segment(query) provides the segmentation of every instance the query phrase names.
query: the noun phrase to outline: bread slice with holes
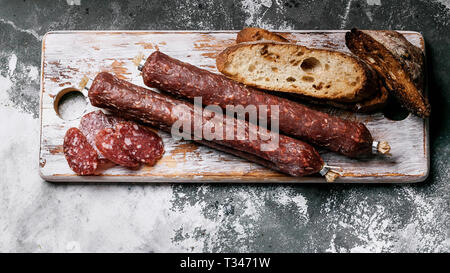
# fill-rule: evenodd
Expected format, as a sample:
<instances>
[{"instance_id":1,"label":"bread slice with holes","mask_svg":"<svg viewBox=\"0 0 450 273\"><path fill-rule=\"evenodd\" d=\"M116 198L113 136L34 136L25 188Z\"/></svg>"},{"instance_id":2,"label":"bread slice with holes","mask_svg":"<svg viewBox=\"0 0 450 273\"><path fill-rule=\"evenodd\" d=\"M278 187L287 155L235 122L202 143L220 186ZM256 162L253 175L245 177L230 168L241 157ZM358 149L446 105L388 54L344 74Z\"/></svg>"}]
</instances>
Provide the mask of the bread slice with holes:
<instances>
[{"instance_id":1,"label":"bread slice with holes","mask_svg":"<svg viewBox=\"0 0 450 273\"><path fill-rule=\"evenodd\" d=\"M263 41L264 42L242 43L229 47L219 54L216 60L216 65L219 71L230 78L247 85L267 90L292 93L321 100L329 100L346 103L363 101L374 96L378 89L378 83L375 74L368 65L357 58L342 52L323 49L313 49L294 44Z\"/></svg>"},{"instance_id":2,"label":"bread slice with holes","mask_svg":"<svg viewBox=\"0 0 450 273\"><path fill-rule=\"evenodd\" d=\"M293 97L299 97L304 100L306 100L314 104L321 104L330 105L337 108L348 110L356 112L361 112L365 113L369 112L373 112L383 108L387 103L389 93L382 82L379 82L379 87L377 92L370 98L365 99L356 103L343 103L334 101L327 99L317 99L317 98L301 96L297 94ZM289 40L278 34L264 29L258 28L244 28L237 34L236 43L250 42L263 41L263 40L281 42L290 42ZM378 74L375 76L379 78ZM294 41L291 42L295 43Z\"/></svg>"},{"instance_id":3,"label":"bread slice with holes","mask_svg":"<svg viewBox=\"0 0 450 273\"><path fill-rule=\"evenodd\" d=\"M374 67L381 76L387 89L398 99L400 103L410 111L420 117L428 117L430 114L430 106L426 98L423 94L424 70L424 55L421 49L413 45L401 34L395 31L373 31L353 29L346 33L346 45L354 54L361 58Z\"/></svg>"}]
</instances>

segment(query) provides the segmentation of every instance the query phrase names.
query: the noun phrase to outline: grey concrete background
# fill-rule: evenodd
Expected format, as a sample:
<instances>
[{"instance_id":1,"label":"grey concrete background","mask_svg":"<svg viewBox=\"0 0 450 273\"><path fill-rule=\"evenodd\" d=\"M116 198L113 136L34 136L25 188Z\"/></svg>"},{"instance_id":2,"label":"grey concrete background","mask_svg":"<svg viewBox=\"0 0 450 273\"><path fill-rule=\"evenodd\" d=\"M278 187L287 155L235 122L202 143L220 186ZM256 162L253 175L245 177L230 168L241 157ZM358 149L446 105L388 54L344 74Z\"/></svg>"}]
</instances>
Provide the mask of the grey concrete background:
<instances>
[{"instance_id":1,"label":"grey concrete background","mask_svg":"<svg viewBox=\"0 0 450 273\"><path fill-rule=\"evenodd\" d=\"M450 0L390 1L380 0L302 1L298 0L170 1L79 1L81 5L69 5L70 1L0 0L0 140L0 251L39 252L89 252L112 251L153 252L182 251L211 252L230 251L245 252L357 252L361 251L382 252L448 252L450 248L449 124L450 70ZM186 29L213 30L240 29L245 26L258 26L273 29L347 29L351 28L417 30L425 35L430 72L430 98L432 106L431 129L431 175L424 183L404 186L390 185L214 185L52 184L41 180L38 175L39 122L38 117L40 59L42 36L50 30L179 30Z\"/></svg>"}]
</instances>

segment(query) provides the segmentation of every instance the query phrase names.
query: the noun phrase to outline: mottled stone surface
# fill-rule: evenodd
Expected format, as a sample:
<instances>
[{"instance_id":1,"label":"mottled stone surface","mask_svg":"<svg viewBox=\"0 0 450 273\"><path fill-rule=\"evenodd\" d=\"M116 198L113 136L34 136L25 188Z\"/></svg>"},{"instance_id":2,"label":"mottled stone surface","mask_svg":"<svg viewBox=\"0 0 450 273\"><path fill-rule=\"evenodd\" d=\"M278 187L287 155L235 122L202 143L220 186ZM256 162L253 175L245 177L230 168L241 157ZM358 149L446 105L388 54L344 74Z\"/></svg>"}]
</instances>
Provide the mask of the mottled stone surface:
<instances>
[{"instance_id":1,"label":"mottled stone surface","mask_svg":"<svg viewBox=\"0 0 450 273\"><path fill-rule=\"evenodd\" d=\"M324 1L277 0L193 1L102 1L14 1L0 0L0 118L2 126L0 135L0 251L54 252L59 251L121 251L144 252L177 251L223 251L344 252L373 251L448 252L450 248L449 130L450 64L450 1L386 1L382 0ZM39 119L39 82L41 43L43 35L49 30L100 30L239 29L245 26L257 26L275 29L347 29L356 26L362 28L415 30L423 33L426 40L429 67L430 99L432 105L431 130L431 173L429 179L419 184L403 186L387 185L212 185L52 184L41 180L38 174ZM81 5L69 5L68 2L80 2Z\"/></svg>"}]
</instances>

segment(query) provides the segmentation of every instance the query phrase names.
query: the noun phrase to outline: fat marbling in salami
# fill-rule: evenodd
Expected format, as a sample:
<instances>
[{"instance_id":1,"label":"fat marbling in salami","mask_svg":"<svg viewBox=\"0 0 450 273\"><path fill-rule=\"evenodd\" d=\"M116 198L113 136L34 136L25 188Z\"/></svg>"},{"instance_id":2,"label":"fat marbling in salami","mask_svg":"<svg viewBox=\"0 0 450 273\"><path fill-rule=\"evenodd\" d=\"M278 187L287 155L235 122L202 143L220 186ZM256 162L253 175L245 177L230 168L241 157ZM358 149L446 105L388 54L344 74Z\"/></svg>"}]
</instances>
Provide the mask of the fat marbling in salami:
<instances>
[{"instance_id":1,"label":"fat marbling in salami","mask_svg":"<svg viewBox=\"0 0 450 273\"><path fill-rule=\"evenodd\" d=\"M117 133L114 129L110 128L106 128L98 132L95 138L95 143L97 147L104 156L109 160L117 164L127 167L131 168L135 168L139 166L139 162L133 158L127 153L123 147L124 145L124 141L123 136Z\"/></svg>"},{"instance_id":2,"label":"fat marbling in salami","mask_svg":"<svg viewBox=\"0 0 450 273\"><path fill-rule=\"evenodd\" d=\"M152 166L161 158L164 152L164 148L163 143L161 138L158 134L154 132L149 129L139 125L133 122L119 122L115 127L116 134L119 134L123 140L123 149L127 152L130 157L139 162Z\"/></svg>"},{"instance_id":3,"label":"fat marbling in salami","mask_svg":"<svg viewBox=\"0 0 450 273\"><path fill-rule=\"evenodd\" d=\"M97 110L86 114L81 118L79 126L80 131L85 135L88 141L94 148L97 152L100 160L101 161L107 160L100 152L97 148L95 144L95 138L98 132L104 129L109 128L113 128L118 122L124 121L122 118L110 115L104 114L101 110Z\"/></svg>"},{"instance_id":4,"label":"fat marbling in salami","mask_svg":"<svg viewBox=\"0 0 450 273\"><path fill-rule=\"evenodd\" d=\"M77 128L70 128L66 133L64 138L63 149L65 157L70 167L76 174L81 175L93 175L97 169L98 165L98 160L97 153L94 149L89 143L86 138L81 131Z\"/></svg>"}]
</instances>

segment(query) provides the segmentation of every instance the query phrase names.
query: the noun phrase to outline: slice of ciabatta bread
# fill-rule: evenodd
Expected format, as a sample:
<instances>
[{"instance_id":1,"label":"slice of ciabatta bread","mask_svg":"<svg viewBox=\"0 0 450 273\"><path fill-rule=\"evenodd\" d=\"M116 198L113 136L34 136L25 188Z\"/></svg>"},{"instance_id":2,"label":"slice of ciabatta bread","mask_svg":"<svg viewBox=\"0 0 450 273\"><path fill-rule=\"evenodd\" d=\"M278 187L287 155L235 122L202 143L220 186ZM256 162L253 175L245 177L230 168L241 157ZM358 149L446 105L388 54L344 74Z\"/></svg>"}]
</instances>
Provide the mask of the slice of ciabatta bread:
<instances>
[{"instance_id":1,"label":"slice of ciabatta bread","mask_svg":"<svg viewBox=\"0 0 450 273\"><path fill-rule=\"evenodd\" d=\"M293 44L264 41L252 43L242 43L229 47L219 54L216 60L216 65L219 71L229 77L244 84L267 90L287 92L318 99L324 99L342 102L358 102L372 97L377 92L378 86L377 80L368 65L357 58L342 52L323 49L315 49Z\"/></svg>"},{"instance_id":2,"label":"slice of ciabatta bread","mask_svg":"<svg viewBox=\"0 0 450 273\"><path fill-rule=\"evenodd\" d=\"M330 105L334 107L352 111L357 112L363 112L363 113L376 111L383 108L387 104L389 92L386 89L382 83L380 83L380 87L373 96L373 97L365 99L357 103L342 103L325 99L326 100L321 100L310 97L302 97L300 98L305 99L312 103L317 104L323 104ZM237 34L236 43L251 42L265 40L283 42L291 42L285 38L280 35L264 29L258 28L245 28ZM291 41L294 43L296 41Z\"/></svg>"},{"instance_id":3,"label":"slice of ciabatta bread","mask_svg":"<svg viewBox=\"0 0 450 273\"><path fill-rule=\"evenodd\" d=\"M264 29L258 28L243 28L237 35L236 42L239 43L253 41L259 41L264 40L282 42L288 42L290 41L280 35L274 33Z\"/></svg>"},{"instance_id":4,"label":"slice of ciabatta bread","mask_svg":"<svg viewBox=\"0 0 450 273\"><path fill-rule=\"evenodd\" d=\"M424 67L424 56L423 51L413 45L402 35L395 31L372 31L353 29L346 34L346 45L351 51L374 67L384 80L389 92L395 96L400 102L405 107L411 112L421 117L428 117L430 113L430 106L427 100L423 95Z\"/></svg>"}]
</instances>

